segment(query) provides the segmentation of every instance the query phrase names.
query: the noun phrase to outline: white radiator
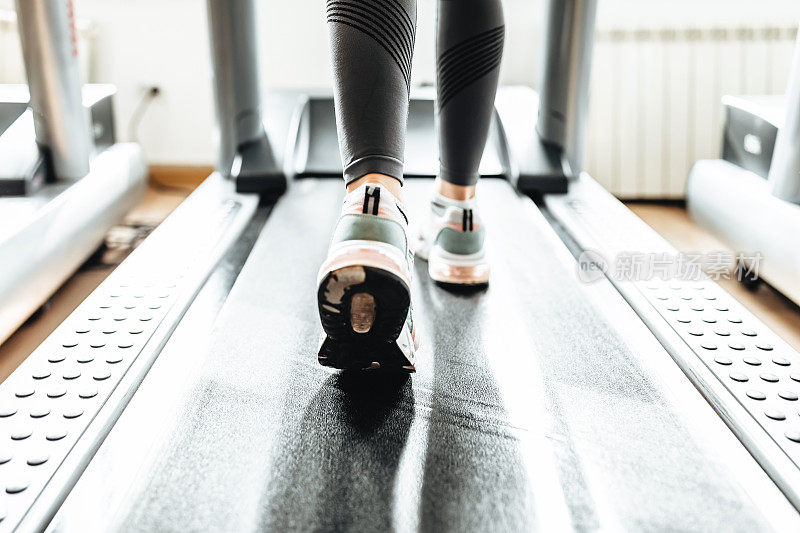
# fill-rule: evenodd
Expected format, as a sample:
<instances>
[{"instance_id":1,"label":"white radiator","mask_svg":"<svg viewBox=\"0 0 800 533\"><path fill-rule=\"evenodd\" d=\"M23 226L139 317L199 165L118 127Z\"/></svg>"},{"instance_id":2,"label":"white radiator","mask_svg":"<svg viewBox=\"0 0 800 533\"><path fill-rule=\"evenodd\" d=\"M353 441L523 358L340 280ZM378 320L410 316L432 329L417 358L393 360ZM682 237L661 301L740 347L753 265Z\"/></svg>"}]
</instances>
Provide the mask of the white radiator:
<instances>
[{"instance_id":1,"label":"white radiator","mask_svg":"<svg viewBox=\"0 0 800 533\"><path fill-rule=\"evenodd\" d=\"M624 199L646 198L661 199L682 198L688 172L696 159L720 157L723 117L720 99L724 94L784 94L795 42L796 25L783 27L721 28L658 30L598 30L594 50L586 170L611 192Z\"/></svg>"},{"instance_id":2,"label":"white radiator","mask_svg":"<svg viewBox=\"0 0 800 533\"><path fill-rule=\"evenodd\" d=\"M0 83L25 83L25 74L15 12L8 10L0 10L0 62ZM97 82L94 76L93 45L95 33L93 24L87 21L77 20L76 25L78 32L78 48L82 74L85 82Z\"/></svg>"}]
</instances>

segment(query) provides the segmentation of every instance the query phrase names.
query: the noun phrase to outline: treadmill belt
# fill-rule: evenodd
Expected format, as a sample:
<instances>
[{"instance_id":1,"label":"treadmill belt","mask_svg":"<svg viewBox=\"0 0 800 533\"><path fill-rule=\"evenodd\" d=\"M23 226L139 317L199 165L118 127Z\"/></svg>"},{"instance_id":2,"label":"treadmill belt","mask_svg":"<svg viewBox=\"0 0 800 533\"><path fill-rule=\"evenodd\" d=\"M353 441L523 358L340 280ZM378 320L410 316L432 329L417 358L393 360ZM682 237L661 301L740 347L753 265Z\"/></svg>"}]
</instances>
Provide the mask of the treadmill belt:
<instances>
[{"instance_id":1,"label":"treadmill belt","mask_svg":"<svg viewBox=\"0 0 800 533\"><path fill-rule=\"evenodd\" d=\"M321 331L316 309L316 271L324 256L343 195L340 180L297 181L274 209L212 328L180 326L55 519L55 528L78 529L90 515L99 529L152 530L422 530L763 530L795 523L795 512L608 282L580 283L572 257L531 201L517 196L504 180L486 180L480 184L481 209L489 234L493 281L486 292L449 292L428 280L425 262L417 261L414 288L415 317L423 340L414 376L342 374L319 366L315 358ZM421 220L431 181L408 180L405 197L415 220Z\"/></svg>"}]
</instances>

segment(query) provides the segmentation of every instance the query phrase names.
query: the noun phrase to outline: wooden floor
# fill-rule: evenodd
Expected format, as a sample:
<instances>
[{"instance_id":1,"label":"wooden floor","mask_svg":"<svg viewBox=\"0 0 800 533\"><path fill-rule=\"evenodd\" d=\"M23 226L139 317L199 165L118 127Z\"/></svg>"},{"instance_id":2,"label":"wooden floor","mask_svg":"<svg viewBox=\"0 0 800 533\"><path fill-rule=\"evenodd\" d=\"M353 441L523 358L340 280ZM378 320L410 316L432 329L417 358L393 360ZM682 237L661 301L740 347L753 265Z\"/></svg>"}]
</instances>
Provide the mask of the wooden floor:
<instances>
[{"instance_id":1,"label":"wooden floor","mask_svg":"<svg viewBox=\"0 0 800 533\"><path fill-rule=\"evenodd\" d=\"M56 293L45 306L23 325L16 333L0 346L0 383L101 283L132 248L123 246L121 250L113 249L89 261L72 276ZM678 249L685 252L709 252L725 250L725 246L711 235L694 224L682 207L655 204L635 203L628 205L632 210ZM720 280L722 286L797 350L800 351L800 309L768 286L763 285L754 292L747 290L738 281ZM111 233L111 240L123 241L137 228L152 229L168 216L191 191L191 186L165 187L156 185L149 188L141 204L129 214L122 226Z\"/></svg>"}]
</instances>

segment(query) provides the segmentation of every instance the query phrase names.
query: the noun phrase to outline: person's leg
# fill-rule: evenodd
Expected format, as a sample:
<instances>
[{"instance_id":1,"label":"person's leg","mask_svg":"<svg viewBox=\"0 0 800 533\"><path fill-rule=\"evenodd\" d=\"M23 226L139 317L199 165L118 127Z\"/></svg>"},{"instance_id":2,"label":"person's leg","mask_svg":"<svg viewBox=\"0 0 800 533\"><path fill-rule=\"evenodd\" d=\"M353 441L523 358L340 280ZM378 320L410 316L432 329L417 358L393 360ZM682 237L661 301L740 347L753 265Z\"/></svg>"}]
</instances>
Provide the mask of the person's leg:
<instances>
[{"instance_id":1,"label":"person's leg","mask_svg":"<svg viewBox=\"0 0 800 533\"><path fill-rule=\"evenodd\" d=\"M439 193L457 200L465 200L472 196L479 176L478 169L486 142L494 108L504 41L504 20L501 0L438 0L437 63L437 94L440 156Z\"/></svg>"},{"instance_id":2,"label":"person's leg","mask_svg":"<svg viewBox=\"0 0 800 533\"><path fill-rule=\"evenodd\" d=\"M482 284L488 282L489 270L484 251L484 230L477 212L474 198L480 163L488 135L493 113L504 41L504 24L501 0L438 0L437 65L437 114L440 154L440 168L431 205L431 216L422 236L421 256L429 258L429 274L436 281L461 284Z\"/></svg>"},{"instance_id":3,"label":"person's leg","mask_svg":"<svg viewBox=\"0 0 800 533\"><path fill-rule=\"evenodd\" d=\"M321 364L341 368L401 367L413 371L413 355L416 345L410 311L410 291L413 256L409 251L407 232L408 222L402 205L403 161L412 57L415 36L416 0L328 0L326 10L330 36L337 127L347 192L341 217L336 225L329 253L318 274L318 307L326 336L318 356Z\"/></svg>"},{"instance_id":4,"label":"person's leg","mask_svg":"<svg viewBox=\"0 0 800 533\"><path fill-rule=\"evenodd\" d=\"M344 169L344 177L349 190L383 176L391 177L401 184L403 180L403 160L416 20L416 0L328 0L326 12L330 36L330 44L334 81L334 95L340 148ZM389 182L385 183L399 192L400 188Z\"/></svg>"}]
</instances>

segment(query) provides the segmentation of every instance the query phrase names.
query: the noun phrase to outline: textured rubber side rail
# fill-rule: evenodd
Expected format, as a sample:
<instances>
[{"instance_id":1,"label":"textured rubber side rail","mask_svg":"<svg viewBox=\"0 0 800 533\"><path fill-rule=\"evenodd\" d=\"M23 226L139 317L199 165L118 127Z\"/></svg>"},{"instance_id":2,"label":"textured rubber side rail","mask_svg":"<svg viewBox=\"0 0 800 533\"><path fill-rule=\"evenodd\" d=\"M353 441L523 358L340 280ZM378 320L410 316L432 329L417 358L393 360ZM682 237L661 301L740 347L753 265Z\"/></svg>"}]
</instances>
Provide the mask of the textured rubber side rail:
<instances>
[{"instance_id":1,"label":"textured rubber side rail","mask_svg":"<svg viewBox=\"0 0 800 533\"><path fill-rule=\"evenodd\" d=\"M21 529L41 529L47 524L121 413L189 305L221 256L242 230L257 206L257 197L234 194L232 184L213 174L41 344L0 387L0 532L12 530L25 520Z\"/></svg>"},{"instance_id":2,"label":"textured rubber side rail","mask_svg":"<svg viewBox=\"0 0 800 533\"><path fill-rule=\"evenodd\" d=\"M702 274L699 279L661 278L621 280L612 272L606 271L608 277L667 350L681 368L795 507L800 510L800 355L791 347L709 277ZM677 251L586 174L570 187L570 194L546 197L547 208L582 250L592 250L590 260L603 259L607 265L620 254L642 254L655 259L677 257Z\"/></svg>"}]
</instances>

